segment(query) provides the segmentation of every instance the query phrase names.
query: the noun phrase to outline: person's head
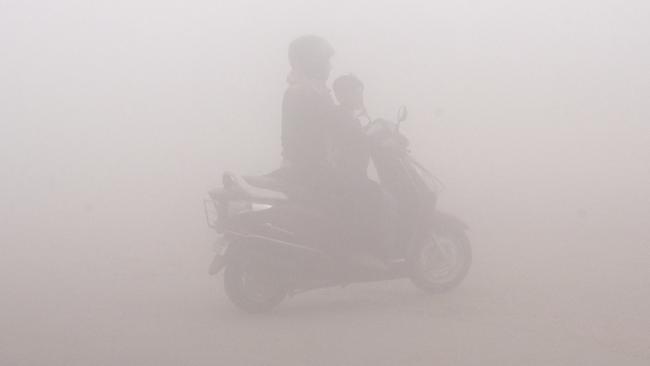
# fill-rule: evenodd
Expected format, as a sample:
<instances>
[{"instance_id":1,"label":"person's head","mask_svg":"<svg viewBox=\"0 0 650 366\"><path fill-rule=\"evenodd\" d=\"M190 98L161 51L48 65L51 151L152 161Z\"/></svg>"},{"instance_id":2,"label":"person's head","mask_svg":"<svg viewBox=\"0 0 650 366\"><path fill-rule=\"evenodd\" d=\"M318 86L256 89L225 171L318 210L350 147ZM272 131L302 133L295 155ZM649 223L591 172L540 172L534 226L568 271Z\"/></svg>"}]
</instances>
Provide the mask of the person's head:
<instances>
[{"instance_id":1,"label":"person's head","mask_svg":"<svg viewBox=\"0 0 650 366\"><path fill-rule=\"evenodd\" d=\"M334 53L332 46L323 38L313 35L305 35L294 40L290 43L288 53L290 64L293 70L302 74L310 78L321 80L327 80L331 69L330 60Z\"/></svg>"},{"instance_id":2,"label":"person's head","mask_svg":"<svg viewBox=\"0 0 650 366\"><path fill-rule=\"evenodd\" d=\"M364 86L360 79L350 73L337 78L332 85L333 90L337 100L344 107L353 110L360 110L364 108L363 94Z\"/></svg>"}]
</instances>

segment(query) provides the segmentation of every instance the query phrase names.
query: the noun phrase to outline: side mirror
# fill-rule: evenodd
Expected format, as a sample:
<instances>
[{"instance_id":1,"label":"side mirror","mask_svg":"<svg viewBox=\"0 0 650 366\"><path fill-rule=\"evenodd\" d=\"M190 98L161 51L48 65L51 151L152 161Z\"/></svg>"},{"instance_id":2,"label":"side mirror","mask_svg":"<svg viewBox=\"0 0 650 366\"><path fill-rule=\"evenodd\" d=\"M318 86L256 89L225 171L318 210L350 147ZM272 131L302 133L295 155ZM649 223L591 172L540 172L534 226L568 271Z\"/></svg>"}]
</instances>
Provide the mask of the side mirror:
<instances>
[{"instance_id":1,"label":"side mirror","mask_svg":"<svg viewBox=\"0 0 650 366\"><path fill-rule=\"evenodd\" d=\"M400 123L406 120L408 113L407 108L404 106L400 106L397 113L397 122Z\"/></svg>"}]
</instances>

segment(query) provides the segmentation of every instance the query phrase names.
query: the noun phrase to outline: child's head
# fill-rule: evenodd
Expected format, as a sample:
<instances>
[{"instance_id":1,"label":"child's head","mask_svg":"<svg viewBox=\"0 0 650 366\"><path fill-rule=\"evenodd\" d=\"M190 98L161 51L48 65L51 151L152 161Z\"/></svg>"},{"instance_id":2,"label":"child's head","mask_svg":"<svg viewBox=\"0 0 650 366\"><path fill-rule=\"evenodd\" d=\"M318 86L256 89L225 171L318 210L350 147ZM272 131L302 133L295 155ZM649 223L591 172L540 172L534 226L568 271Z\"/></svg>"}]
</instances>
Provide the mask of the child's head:
<instances>
[{"instance_id":1,"label":"child's head","mask_svg":"<svg viewBox=\"0 0 650 366\"><path fill-rule=\"evenodd\" d=\"M337 78L333 83L332 87L337 100L344 107L354 110L359 110L364 108L363 93L364 85L357 77L351 74L347 74Z\"/></svg>"}]
</instances>

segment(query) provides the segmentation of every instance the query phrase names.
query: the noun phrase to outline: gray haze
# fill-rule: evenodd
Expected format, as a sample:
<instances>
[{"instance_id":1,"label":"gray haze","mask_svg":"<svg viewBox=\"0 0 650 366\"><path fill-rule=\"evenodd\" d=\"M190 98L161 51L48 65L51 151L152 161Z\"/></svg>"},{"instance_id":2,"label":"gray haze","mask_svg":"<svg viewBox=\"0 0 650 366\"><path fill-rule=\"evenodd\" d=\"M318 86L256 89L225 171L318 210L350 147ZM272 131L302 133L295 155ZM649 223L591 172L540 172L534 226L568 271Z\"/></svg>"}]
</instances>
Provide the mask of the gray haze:
<instances>
[{"instance_id":1,"label":"gray haze","mask_svg":"<svg viewBox=\"0 0 650 366\"><path fill-rule=\"evenodd\" d=\"M0 1L0 365L649 365L650 355L650 4L646 1L517 1L513 0L425 2L275 1L244 2L202 1ZM319 291L291 299L267 317L251 317L238 312L227 302L220 281L207 275L215 235L205 225L201 200L226 169L248 174L264 174L280 164L280 103L288 70L285 50L290 40L307 32L324 36L335 46L334 75L353 71L365 82L367 104L372 115L392 117L399 105L406 104L411 112L403 130L411 139L413 153L446 184L441 206L467 220L476 256L469 277L455 292L427 298L403 281Z\"/></svg>"}]
</instances>

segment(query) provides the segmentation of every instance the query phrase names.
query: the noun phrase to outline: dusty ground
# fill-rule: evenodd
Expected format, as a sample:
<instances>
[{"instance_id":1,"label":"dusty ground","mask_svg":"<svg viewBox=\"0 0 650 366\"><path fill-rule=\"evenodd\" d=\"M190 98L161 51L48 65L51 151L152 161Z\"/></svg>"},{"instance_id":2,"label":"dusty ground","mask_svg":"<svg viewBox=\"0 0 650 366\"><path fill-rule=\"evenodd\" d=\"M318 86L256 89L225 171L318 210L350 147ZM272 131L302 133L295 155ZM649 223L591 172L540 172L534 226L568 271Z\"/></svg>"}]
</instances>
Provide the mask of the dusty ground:
<instances>
[{"instance_id":1,"label":"dusty ground","mask_svg":"<svg viewBox=\"0 0 650 366\"><path fill-rule=\"evenodd\" d=\"M475 240L475 264L466 282L453 293L432 297L421 294L405 280L312 292L290 299L269 316L245 316L231 306L221 288L221 277L211 279L206 273L209 251L203 247L167 248L148 259L144 252L130 257L116 250L77 252L76 256L47 263L47 252L30 261L23 258L24 269L14 268L4 279L0 318L0 365L390 365L650 365L650 271L647 264L650 257L647 242L628 243L625 250L611 250L611 243L558 243L546 247L522 245L514 237L505 242Z\"/></svg>"}]
</instances>

